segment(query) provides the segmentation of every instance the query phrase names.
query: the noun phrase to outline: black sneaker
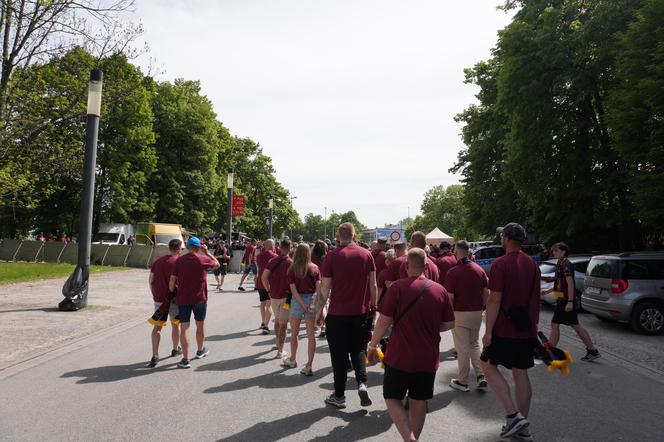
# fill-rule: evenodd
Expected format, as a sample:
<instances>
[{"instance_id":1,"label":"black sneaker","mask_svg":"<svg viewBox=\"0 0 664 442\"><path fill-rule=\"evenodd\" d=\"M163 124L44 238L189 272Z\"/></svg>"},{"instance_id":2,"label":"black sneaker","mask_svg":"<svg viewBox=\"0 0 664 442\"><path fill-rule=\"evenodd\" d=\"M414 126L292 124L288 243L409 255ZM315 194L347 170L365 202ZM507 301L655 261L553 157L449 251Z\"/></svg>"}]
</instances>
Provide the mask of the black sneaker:
<instances>
[{"instance_id":1,"label":"black sneaker","mask_svg":"<svg viewBox=\"0 0 664 442\"><path fill-rule=\"evenodd\" d=\"M264 330L266 327L264 323L261 323L259 327L259 330Z\"/></svg>"},{"instance_id":2,"label":"black sneaker","mask_svg":"<svg viewBox=\"0 0 664 442\"><path fill-rule=\"evenodd\" d=\"M326 397L324 401L325 403L336 407L341 409L346 408L346 405L345 396L337 397L333 392L330 396Z\"/></svg>"},{"instance_id":3,"label":"black sneaker","mask_svg":"<svg viewBox=\"0 0 664 442\"><path fill-rule=\"evenodd\" d=\"M478 376L477 379L477 390L485 392L488 391L489 387L488 382L487 382L485 377L483 376Z\"/></svg>"},{"instance_id":4,"label":"black sneaker","mask_svg":"<svg viewBox=\"0 0 664 442\"><path fill-rule=\"evenodd\" d=\"M267 327L266 327L262 329L262 334L265 335L269 335L270 333L270 329Z\"/></svg>"},{"instance_id":5,"label":"black sneaker","mask_svg":"<svg viewBox=\"0 0 664 442\"><path fill-rule=\"evenodd\" d=\"M243 291L243 292L245 291L244 287L240 286L238 287L238 291Z\"/></svg>"},{"instance_id":6,"label":"black sneaker","mask_svg":"<svg viewBox=\"0 0 664 442\"><path fill-rule=\"evenodd\" d=\"M367 388L366 384L362 383L358 386L358 393L361 400L361 406L363 407L367 407L373 404L369 397Z\"/></svg>"},{"instance_id":7,"label":"black sneaker","mask_svg":"<svg viewBox=\"0 0 664 442\"><path fill-rule=\"evenodd\" d=\"M177 349L173 349L171 353L171 357L174 357L182 354L182 348L178 346L178 348Z\"/></svg>"},{"instance_id":8,"label":"black sneaker","mask_svg":"<svg viewBox=\"0 0 664 442\"><path fill-rule=\"evenodd\" d=\"M597 359L601 357L597 349L593 350L588 350L587 348L587 352L585 356L580 359L587 362L590 362Z\"/></svg>"},{"instance_id":9,"label":"black sneaker","mask_svg":"<svg viewBox=\"0 0 664 442\"><path fill-rule=\"evenodd\" d=\"M158 362L158 357L154 356L150 359L150 360L147 367L152 368L156 367L156 366Z\"/></svg>"}]
</instances>

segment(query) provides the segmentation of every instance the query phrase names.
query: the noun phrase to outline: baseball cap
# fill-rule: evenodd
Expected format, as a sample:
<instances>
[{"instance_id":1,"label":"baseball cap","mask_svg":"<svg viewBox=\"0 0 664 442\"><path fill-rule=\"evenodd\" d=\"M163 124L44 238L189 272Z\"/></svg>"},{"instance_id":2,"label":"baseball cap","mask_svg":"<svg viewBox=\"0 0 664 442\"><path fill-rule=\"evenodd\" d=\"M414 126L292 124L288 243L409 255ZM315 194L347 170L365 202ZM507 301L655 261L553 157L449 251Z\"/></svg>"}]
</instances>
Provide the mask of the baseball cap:
<instances>
[{"instance_id":1,"label":"baseball cap","mask_svg":"<svg viewBox=\"0 0 664 442\"><path fill-rule=\"evenodd\" d=\"M187 241L186 245L188 246L186 247L199 247L201 246L201 242L200 241L197 237L193 236L191 236Z\"/></svg>"},{"instance_id":2,"label":"baseball cap","mask_svg":"<svg viewBox=\"0 0 664 442\"><path fill-rule=\"evenodd\" d=\"M525 228L519 224L514 222L511 222L503 227L500 227L495 231L499 234L501 234L509 239L519 242L523 242L527 239L527 234Z\"/></svg>"}]
</instances>

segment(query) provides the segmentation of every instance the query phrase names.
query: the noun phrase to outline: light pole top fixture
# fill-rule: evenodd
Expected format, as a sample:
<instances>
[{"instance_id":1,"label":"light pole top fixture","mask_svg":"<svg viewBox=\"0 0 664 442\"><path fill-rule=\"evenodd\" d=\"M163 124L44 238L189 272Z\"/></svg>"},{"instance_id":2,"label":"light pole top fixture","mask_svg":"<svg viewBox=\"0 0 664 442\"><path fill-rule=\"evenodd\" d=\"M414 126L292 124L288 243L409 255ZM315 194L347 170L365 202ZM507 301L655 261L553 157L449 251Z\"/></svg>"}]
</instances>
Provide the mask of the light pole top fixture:
<instances>
[{"instance_id":1,"label":"light pole top fixture","mask_svg":"<svg viewBox=\"0 0 664 442\"><path fill-rule=\"evenodd\" d=\"M98 69L93 69L90 74L90 79L88 87L88 91L87 114L90 115L101 116L102 84L103 86L103 75L102 71Z\"/></svg>"},{"instance_id":2,"label":"light pole top fixture","mask_svg":"<svg viewBox=\"0 0 664 442\"><path fill-rule=\"evenodd\" d=\"M273 209L273 198L271 195L268 200L268 207L269 209Z\"/></svg>"},{"instance_id":3,"label":"light pole top fixture","mask_svg":"<svg viewBox=\"0 0 664 442\"><path fill-rule=\"evenodd\" d=\"M228 189L232 189L234 185L234 172L232 168L228 173L227 180L227 187Z\"/></svg>"}]
</instances>

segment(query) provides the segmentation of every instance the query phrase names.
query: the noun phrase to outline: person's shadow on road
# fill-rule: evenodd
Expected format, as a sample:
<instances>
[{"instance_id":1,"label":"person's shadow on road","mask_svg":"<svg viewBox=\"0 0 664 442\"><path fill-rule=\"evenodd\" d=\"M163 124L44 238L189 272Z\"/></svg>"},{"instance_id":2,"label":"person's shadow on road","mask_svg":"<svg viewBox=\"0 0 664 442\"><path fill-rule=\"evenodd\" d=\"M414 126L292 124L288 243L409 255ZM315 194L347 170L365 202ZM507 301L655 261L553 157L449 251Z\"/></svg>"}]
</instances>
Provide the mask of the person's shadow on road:
<instances>
[{"instance_id":1,"label":"person's shadow on road","mask_svg":"<svg viewBox=\"0 0 664 442\"><path fill-rule=\"evenodd\" d=\"M300 386L318 380L322 377L326 376L332 372L332 367L325 367L315 371L312 377L303 376L291 369L291 374L287 375L283 374L290 369L284 369L276 373L269 373L250 378L240 379L215 387L204 390L204 393L216 393L236 391L256 387L268 389L285 389Z\"/></svg>"},{"instance_id":2,"label":"person's shadow on road","mask_svg":"<svg viewBox=\"0 0 664 442\"><path fill-rule=\"evenodd\" d=\"M145 362L128 365L120 365L99 367L84 369L65 373L60 377L65 378L82 378L75 383L80 384L94 383L113 382L120 381L136 377L148 375L163 371L168 371L176 369L176 361L170 364L162 365L152 368L147 367Z\"/></svg>"},{"instance_id":3,"label":"person's shadow on road","mask_svg":"<svg viewBox=\"0 0 664 442\"><path fill-rule=\"evenodd\" d=\"M260 422L240 432L219 441L251 440L256 441L269 441L285 439L307 429L320 420L329 417L337 418L347 424L338 426L325 436L313 439L319 441L355 441L378 435L388 430L392 424L391 420L386 410L371 411L363 410L348 413L329 407L324 407L297 414L290 415L286 417L269 422Z\"/></svg>"},{"instance_id":4,"label":"person's shadow on road","mask_svg":"<svg viewBox=\"0 0 664 442\"><path fill-rule=\"evenodd\" d=\"M267 359L260 357L273 352L270 348L269 350L263 351L259 353L233 359L223 360L199 366L195 371L225 371L241 369L255 366L260 363L274 360L273 358Z\"/></svg>"}]
</instances>

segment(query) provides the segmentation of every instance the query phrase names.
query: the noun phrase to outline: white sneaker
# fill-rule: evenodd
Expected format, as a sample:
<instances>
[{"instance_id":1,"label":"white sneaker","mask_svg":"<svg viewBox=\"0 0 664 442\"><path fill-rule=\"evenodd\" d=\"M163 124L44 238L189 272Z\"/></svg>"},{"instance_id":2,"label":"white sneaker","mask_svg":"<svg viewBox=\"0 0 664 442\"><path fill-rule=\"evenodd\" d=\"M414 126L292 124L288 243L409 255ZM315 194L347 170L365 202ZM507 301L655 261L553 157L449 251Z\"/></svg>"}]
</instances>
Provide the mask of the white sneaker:
<instances>
[{"instance_id":1,"label":"white sneaker","mask_svg":"<svg viewBox=\"0 0 664 442\"><path fill-rule=\"evenodd\" d=\"M284 357L281 364L282 367L291 368L296 368L297 366L297 362L287 357Z\"/></svg>"},{"instance_id":2,"label":"white sneaker","mask_svg":"<svg viewBox=\"0 0 664 442\"><path fill-rule=\"evenodd\" d=\"M465 392L469 392L470 390L469 386L460 382L456 379L452 379L449 384L450 387L459 391Z\"/></svg>"},{"instance_id":3,"label":"white sneaker","mask_svg":"<svg viewBox=\"0 0 664 442\"><path fill-rule=\"evenodd\" d=\"M275 359L283 359L288 357L288 354L284 351L278 351L275 357Z\"/></svg>"}]
</instances>

